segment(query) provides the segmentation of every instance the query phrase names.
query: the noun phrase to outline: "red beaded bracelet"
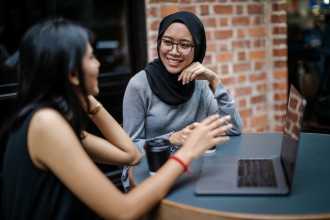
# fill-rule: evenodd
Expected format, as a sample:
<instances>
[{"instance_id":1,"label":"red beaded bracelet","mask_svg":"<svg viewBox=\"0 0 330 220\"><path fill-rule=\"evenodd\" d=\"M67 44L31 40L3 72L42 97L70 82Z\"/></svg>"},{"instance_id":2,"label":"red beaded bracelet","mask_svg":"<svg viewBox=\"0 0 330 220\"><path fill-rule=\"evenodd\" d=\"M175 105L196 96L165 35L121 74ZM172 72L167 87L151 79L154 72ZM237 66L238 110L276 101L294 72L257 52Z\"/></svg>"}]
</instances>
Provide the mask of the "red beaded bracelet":
<instances>
[{"instance_id":1,"label":"red beaded bracelet","mask_svg":"<svg viewBox=\"0 0 330 220\"><path fill-rule=\"evenodd\" d=\"M188 171L188 165L184 162L178 157L174 155L172 155L168 158L171 159L172 159L178 162L182 167L184 172Z\"/></svg>"}]
</instances>

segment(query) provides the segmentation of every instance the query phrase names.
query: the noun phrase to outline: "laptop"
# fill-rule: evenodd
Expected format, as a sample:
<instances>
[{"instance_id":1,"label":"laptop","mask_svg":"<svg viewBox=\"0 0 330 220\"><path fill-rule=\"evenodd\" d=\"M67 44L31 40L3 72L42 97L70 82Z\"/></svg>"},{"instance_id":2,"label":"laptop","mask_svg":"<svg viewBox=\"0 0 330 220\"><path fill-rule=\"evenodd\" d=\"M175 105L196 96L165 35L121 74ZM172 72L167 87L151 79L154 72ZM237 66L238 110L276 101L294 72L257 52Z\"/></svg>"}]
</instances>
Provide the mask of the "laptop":
<instances>
[{"instance_id":1,"label":"laptop","mask_svg":"<svg viewBox=\"0 0 330 220\"><path fill-rule=\"evenodd\" d=\"M204 157L199 178L195 187L195 194L200 195L241 195L245 194L256 195L288 194L292 184L297 156L298 150L300 133L302 125L302 120L306 102L299 92L292 85L290 89L286 115L286 123L283 132L280 155L271 157L260 156L256 156L245 158L220 156Z\"/></svg>"}]
</instances>

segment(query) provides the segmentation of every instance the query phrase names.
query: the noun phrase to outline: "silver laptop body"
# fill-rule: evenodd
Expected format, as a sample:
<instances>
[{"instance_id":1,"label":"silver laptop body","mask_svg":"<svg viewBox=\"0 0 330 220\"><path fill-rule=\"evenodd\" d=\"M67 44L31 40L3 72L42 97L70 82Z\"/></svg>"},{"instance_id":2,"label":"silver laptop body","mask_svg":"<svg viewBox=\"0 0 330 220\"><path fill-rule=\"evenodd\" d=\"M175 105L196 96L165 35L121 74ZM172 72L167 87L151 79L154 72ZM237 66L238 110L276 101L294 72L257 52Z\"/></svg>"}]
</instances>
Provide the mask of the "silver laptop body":
<instances>
[{"instance_id":1,"label":"silver laptop body","mask_svg":"<svg viewBox=\"0 0 330 220\"><path fill-rule=\"evenodd\" d=\"M300 133L304 109L306 101L292 85L290 90L286 116L286 124L283 133L281 151L280 155L266 158L263 156L257 156L241 158L241 157L214 156L204 157L201 167L200 177L196 184L195 191L196 195L238 195L247 194L254 195L288 194L291 188L298 149ZM255 165L256 162L261 162L267 162L267 170L264 170L265 166ZM257 179L261 179L265 181L260 184L255 184ZM254 172L253 168L259 168L263 172ZM272 176L273 183L268 183L269 176ZM274 175L269 175L271 168L274 172ZM240 173L244 173L242 177Z\"/></svg>"}]
</instances>

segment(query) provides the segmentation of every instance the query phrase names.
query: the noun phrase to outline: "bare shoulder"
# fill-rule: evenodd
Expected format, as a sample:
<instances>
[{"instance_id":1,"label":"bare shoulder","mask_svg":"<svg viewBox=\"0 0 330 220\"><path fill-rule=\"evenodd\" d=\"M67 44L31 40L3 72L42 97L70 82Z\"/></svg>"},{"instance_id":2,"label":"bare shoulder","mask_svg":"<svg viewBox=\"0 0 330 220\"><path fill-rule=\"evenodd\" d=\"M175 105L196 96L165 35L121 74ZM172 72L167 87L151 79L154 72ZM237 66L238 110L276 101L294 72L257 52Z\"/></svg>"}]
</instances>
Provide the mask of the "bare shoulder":
<instances>
[{"instance_id":1,"label":"bare shoulder","mask_svg":"<svg viewBox=\"0 0 330 220\"><path fill-rule=\"evenodd\" d=\"M48 108L43 108L34 113L29 126L28 133L28 149L31 159L36 166L41 169L47 169L48 166L46 161L50 159L55 156L61 152L67 152L68 146L72 146L72 143L77 142L77 138L76 138L72 128L62 115L54 109Z\"/></svg>"},{"instance_id":2,"label":"bare shoulder","mask_svg":"<svg viewBox=\"0 0 330 220\"><path fill-rule=\"evenodd\" d=\"M54 109L50 108L45 108L38 110L33 116L31 122L31 128L37 129L41 131L46 128L49 132L52 128L59 126L68 126L68 123L60 113Z\"/></svg>"},{"instance_id":3,"label":"bare shoulder","mask_svg":"<svg viewBox=\"0 0 330 220\"><path fill-rule=\"evenodd\" d=\"M29 137L33 138L39 142L44 141L60 139L65 137L72 136L70 137L76 136L71 126L66 120L59 112L54 109L48 108L44 108L39 110L34 114L30 123L29 130Z\"/></svg>"}]
</instances>

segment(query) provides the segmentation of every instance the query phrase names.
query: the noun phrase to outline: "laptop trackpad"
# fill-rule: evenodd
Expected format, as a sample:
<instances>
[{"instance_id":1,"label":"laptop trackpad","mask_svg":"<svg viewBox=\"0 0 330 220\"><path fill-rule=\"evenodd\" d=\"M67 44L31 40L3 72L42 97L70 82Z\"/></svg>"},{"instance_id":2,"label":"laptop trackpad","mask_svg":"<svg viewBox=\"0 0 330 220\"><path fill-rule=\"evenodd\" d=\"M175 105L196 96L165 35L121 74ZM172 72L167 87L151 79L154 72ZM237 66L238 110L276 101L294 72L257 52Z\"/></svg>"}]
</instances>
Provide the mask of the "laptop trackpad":
<instances>
[{"instance_id":1,"label":"laptop trackpad","mask_svg":"<svg viewBox=\"0 0 330 220\"><path fill-rule=\"evenodd\" d=\"M238 157L229 157L221 158L215 157L213 158L209 157L204 159L202 166L201 174L196 186L196 191L217 192L222 189L227 190L231 188L236 188L237 182Z\"/></svg>"}]
</instances>

